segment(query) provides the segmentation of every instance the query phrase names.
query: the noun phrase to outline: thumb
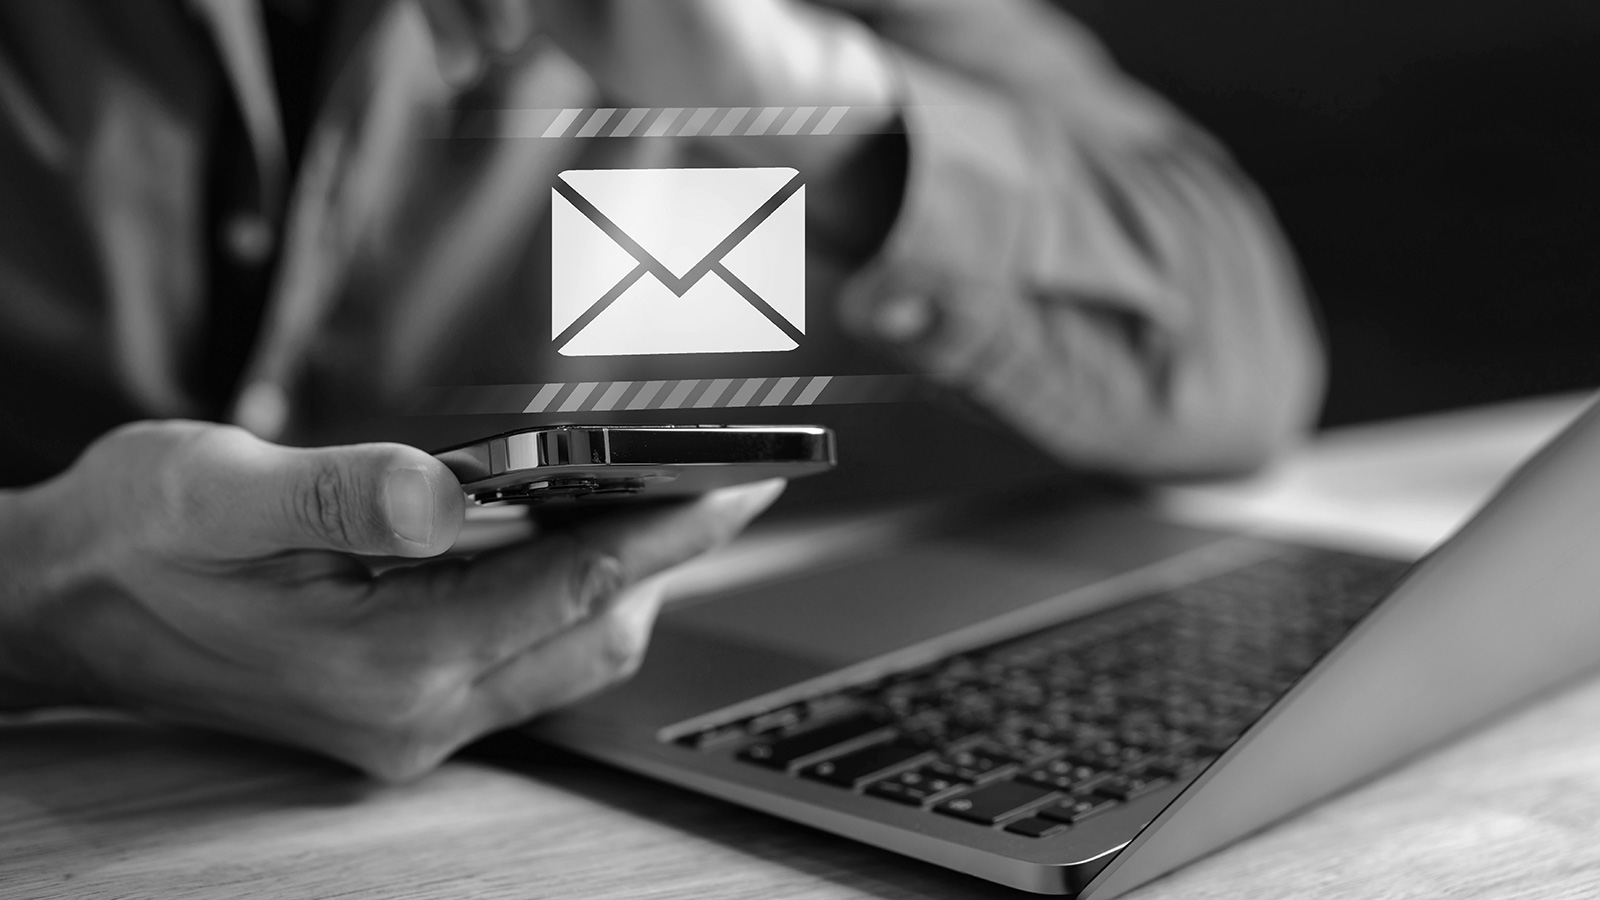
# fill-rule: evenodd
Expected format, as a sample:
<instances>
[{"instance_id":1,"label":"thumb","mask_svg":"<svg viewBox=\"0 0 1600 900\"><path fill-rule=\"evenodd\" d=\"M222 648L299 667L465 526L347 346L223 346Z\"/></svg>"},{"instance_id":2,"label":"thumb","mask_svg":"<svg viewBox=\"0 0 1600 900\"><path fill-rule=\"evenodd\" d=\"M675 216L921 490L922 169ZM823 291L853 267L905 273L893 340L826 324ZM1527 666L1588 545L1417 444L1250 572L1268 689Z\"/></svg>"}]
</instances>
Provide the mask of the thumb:
<instances>
[{"instance_id":1,"label":"thumb","mask_svg":"<svg viewBox=\"0 0 1600 900\"><path fill-rule=\"evenodd\" d=\"M244 555L266 554L288 549L317 549L369 555L425 557L441 554L455 542L463 522L465 501L459 482L443 463L421 450L400 444L380 443L308 449L289 448L258 441L241 466L240 501L234 532L245 546L232 548Z\"/></svg>"}]
</instances>

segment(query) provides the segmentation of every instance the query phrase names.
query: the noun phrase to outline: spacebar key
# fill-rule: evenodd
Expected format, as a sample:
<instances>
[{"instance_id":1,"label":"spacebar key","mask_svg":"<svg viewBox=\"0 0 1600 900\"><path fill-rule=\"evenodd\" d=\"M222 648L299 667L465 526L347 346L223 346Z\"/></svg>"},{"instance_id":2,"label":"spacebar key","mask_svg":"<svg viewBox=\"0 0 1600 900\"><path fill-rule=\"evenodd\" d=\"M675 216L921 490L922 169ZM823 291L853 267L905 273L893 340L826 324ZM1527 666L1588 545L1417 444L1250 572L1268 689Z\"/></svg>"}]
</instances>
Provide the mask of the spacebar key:
<instances>
[{"instance_id":1,"label":"spacebar key","mask_svg":"<svg viewBox=\"0 0 1600 900\"><path fill-rule=\"evenodd\" d=\"M834 721L772 741L755 744L744 749L739 755L744 760L773 768L786 770L801 760L847 742L858 743L860 739L880 733L883 740L891 738L895 733L882 720L870 715L859 714L847 718Z\"/></svg>"}]
</instances>

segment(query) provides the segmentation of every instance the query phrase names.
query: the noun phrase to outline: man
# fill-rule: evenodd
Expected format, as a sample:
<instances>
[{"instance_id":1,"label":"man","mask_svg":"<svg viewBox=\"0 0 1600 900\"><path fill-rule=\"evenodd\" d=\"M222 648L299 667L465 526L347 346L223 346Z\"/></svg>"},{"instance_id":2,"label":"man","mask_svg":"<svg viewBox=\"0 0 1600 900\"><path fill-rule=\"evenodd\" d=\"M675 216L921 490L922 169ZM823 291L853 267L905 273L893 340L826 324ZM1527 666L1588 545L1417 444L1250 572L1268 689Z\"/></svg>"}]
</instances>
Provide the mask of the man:
<instances>
[{"instance_id":1,"label":"man","mask_svg":"<svg viewBox=\"0 0 1600 900\"><path fill-rule=\"evenodd\" d=\"M417 385L467 383L480 360L518 353L529 251L554 174L602 154L610 166L795 165L808 172L808 261L854 341L900 355L1069 464L1152 477L1235 471L1254 466L1306 424L1318 389L1316 356L1298 286L1267 215L1220 151L1159 101L1128 82L1061 16L1031 0L363 0L342 4L231 0L18 3L0 3L0 351L5 371L0 467L14 489L0 498L0 703L11 710L88 701L305 746L393 779L423 773L463 742L594 690L636 665L656 604L649 576L725 540L776 496L775 484L716 494L680 507L606 517L477 557L372 573L363 556L433 557L452 545L463 518L459 485L433 458L404 444L334 444L398 409ZM877 114L883 132L747 154L692 140L537 148L522 140L481 140L516 110L596 106L848 106ZM239 428L174 418L233 420Z\"/></svg>"}]
</instances>

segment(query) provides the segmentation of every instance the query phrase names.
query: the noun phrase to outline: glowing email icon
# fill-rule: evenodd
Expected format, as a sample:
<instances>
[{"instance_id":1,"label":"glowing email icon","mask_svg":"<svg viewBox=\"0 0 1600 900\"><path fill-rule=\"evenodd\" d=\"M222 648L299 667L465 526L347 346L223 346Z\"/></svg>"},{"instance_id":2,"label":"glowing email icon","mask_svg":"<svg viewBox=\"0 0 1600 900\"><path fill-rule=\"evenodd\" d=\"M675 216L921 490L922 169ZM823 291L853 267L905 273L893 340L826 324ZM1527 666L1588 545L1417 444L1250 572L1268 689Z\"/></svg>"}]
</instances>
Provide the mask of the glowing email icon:
<instances>
[{"instance_id":1,"label":"glowing email icon","mask_svg":"<svg viewBox=\"0 0 1600 900\"><path fill-rule=\"evenodd\" d=\"M793 168L680 168L563 171L552 193L552 333L560 355L591 356L786 351L797 348L805 330L804 186Z\"/></svg>"}]
</instances>

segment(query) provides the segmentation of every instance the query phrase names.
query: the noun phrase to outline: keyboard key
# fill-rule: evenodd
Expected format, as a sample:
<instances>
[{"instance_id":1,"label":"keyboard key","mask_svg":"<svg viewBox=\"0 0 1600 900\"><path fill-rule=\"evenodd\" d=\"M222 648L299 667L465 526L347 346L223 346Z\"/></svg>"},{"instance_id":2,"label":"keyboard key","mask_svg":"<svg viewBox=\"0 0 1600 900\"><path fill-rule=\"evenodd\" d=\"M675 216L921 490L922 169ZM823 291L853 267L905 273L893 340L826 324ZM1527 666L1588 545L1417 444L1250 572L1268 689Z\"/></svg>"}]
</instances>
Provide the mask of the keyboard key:
<instances>
[{"instance_id":1,"label":"keyboard key","mask_svg":"<svg viewBox=\"0 0 1600 900\"><path fill-rule=\"evenodd\" d=\"M1190 776L1197 773L1216 758L1206 754L1198 757L1189 757L1174 755L1155 758L1143 768L1145 772L1176 779Z\"/></svg>"},{"instance_id":2,"label":"keyboard key","mask_svg":"<svg viewBox=\"0 0 1600 900\"><path fill-rule=\"evenodd\" d=\"M1067 823L1074 824L1112 808L1117 805L1114 799L1093 795L1074 797L1046 807L1038 811L1039 816Z\"/></svg>"},{"instance_id":3,"label":"keyboard key","mask_svg":"<svg viewBox=\"0 0 1600 900\"><path fill-rule=\"evenodd\" d=\"M1119 800L1128 801L1144 795L1171 782L1171 778L1151 774L1125 774L1115 775L1094 787L1096 793Z\"/></svg>"},{"instance_id":4,"label":"keyboard key","mask_svg":"<svg viewBox=\"0 0 1600 900\"><path fill-rule=\"evenodd\" d=\"M1061 822L1042 818L1035 816L1029 816L1010 823L1005 826L1005 830L1028 837L1039 838L1049 837L1067 830L1067 825Z\"/></svg>"},{"instance_id":5,"label":"keyboard key","mask_svg":"<svg viewBox=\"0 0 1600 900\"><path fill-rule=\"evenodd\" d=\"M737 738L743 737L746 733L741 725L736 724L718 727L687 735L679 739L679 744L698 750L707 750Z\"/></svg>"},{"instance_id":6,"label":"keyboard key","mask_svg":"<svg viewBox=\"0 0 1600 900\"><path fill-rule=\"evenodd\" d=\"M852 789L874 780L890 770L903 766L920 758L931 758L932 754L920 747L897 742L875 745L815 764L801 771L801 776Z\"/></svg>"},{"instance_id":7,"label":"keyboard key","mask_svg":"<svg viewBox=\"0 0 1600 900\"><path fill-rule=\"evenodd\" d=\"M848 712L856 712L859 708L859 702L845 695L829 695L824 697L814 698L800 705L803 710L803 717L807 719L818 720L835 718Z\"/></svg>"},{"instance_id":8,"label":"keyboard key","mask_svg":"<svg viewBox=\"0 0 1600 900\"><path fill-rule=\"evenodd\" d=\"M1012 745L992 740L981 742L973 747L969 752L986 758L999 764L1027 762L1039 755L1022 744Z\"/></svg>"},{"instance_id":9,"label":"keyboard key","mask_svg":"<svg viewBox=\"0 0 1600 900\"><path fill-rule=\"evenodd\" d=\"M941 777L931 773L925 768L900 773L869 785L865 791L869 794L912 805L918 805L964 787L965 783Z\"/></svg>"},{"instance_id":10,"label":"keyboard key","mask_svg":"<svg viewBox=\"0 0 1600 900\"><path fill-rule=\"evenodd\" d=\"M803 708L799 706L790 706L754 716L745 723L745 731L751 735L759 735L775 731L798 724L803 719Z\"/></svg>"},{"instance_id":11,"label":"keyboard key","mask_svg":"<svg viewBox=\"0 0 1600 900\"><path fill-rule=\"evenodd\" d=\"M1057 795L1056 791L1021 782L1009 781L999 781L973 790L935 806L935 810L942 813L986 825L991 825Z\"/></svg>"},{"instance_id":12,"label":"keyboard key","mask_svg":"<svg viewBox=\"0 0 1600 900\"><path fill-rule=\"evenodd\" d=\"M868 714L860 714L823 724L771 741L755 744L742 751L738 756L743 760L776 769L787 769L806 758L816 755L839 745L865 738L890 739L894 734L882 720Z\"/></svg>"},{"instance_id":13,"label":"keyboard key","mask_svg":"<svg viewBox=\"0 0 1600 900\"><path fill-rule=\"evenodd\" d=\"M1078 791L1108 777L1109 773L1091 766L1073 763L1065 759L1052 762L1026 773L1023 777L1030 782L1068 792Z\"/></svg>"},{"instance_id":14,"label":"keyboard key","mask_svg":"<svg viewBox=\"0 0 1600 900\"><path fill-rule=\"evenodd\" d=\"M1068 751L1066 758L1077 763L1103 769L1114 770L1139 763L1151 754L1142 747L1127 745L1115 740L1106 739L1088 746L1076 748Z\"/></svg>"},{"instance_id":15,"label":"keyboard key","mask_svg":"<svg viewBox=\"0 0 1600 900\"><path fill-rule=\"evenodd\" d=\"M874 796L913 806L919 806L927 799L926 794L892 780L888 780L870 785L865 793Z\"/></svg>"},{"instance_id":16,"label":"keyboard key","mask_svg":"<svg viewBox=\"0 0 1600 900\"><path fill-rule=\"evenodd\" d=\"M1193 744L1193 738L1179 731L1158 726L1144 726L1126 729L1118 736L1123 743L1138 746L1150 750L1170 753L1179 751Z\"/></svg>"},{"instance_id":17,"label":"keyboard key","mask_svg":"<svg viewBox=\"0 0 1600 900\"><path fill-rule=\"evenodd\" d=\"M975 783L1000 777L1014 770L1014 764L1011 759L995 755L978 750L969 749L950 753L933 765L939 774L958 780Z\"/></svg>"}]
</instances>

